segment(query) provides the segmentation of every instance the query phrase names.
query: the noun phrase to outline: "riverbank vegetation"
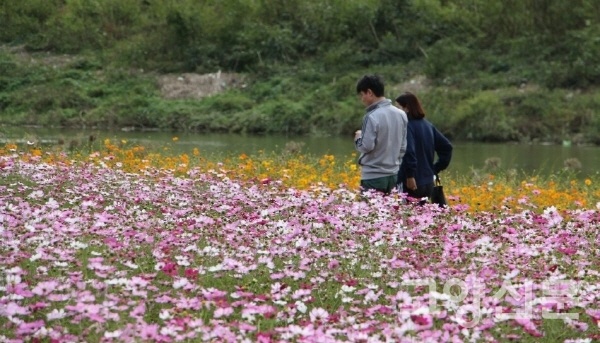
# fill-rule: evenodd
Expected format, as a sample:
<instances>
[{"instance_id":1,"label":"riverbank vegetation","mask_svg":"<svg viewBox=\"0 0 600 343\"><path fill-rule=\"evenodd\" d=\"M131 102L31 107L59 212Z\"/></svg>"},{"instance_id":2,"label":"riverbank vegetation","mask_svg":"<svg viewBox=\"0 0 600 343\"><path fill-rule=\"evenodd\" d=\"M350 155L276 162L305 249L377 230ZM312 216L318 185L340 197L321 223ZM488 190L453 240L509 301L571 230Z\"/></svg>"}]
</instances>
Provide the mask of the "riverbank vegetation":
<instances>
[{"instance_id":1,"label":"riverbank vegetation","mask_svg":"<svg viewBox=\"0 0 600 343\"><path fill-rule=\"evenodd\" d=\"M452 138L457 140L600 143L600 41L600 4L593 0L561 1L446 0L294 1L185 1L171 2L140 0L104 1L35 1L3 3L0 7L0 40L5 44L0 51L0 121L6 125L33 125L174 130L335 135L352 133L361 122L362 110L354 95L354 83L362 74L374 72L384 76L388 85L386 95L392 98L404 90L415 90L424 100L430 119ZM188 74L209 75L240 75L237 81L217 85L222 91L207 97L168 98L160 89L160 76Z\"/></svg>"}]
</instances>

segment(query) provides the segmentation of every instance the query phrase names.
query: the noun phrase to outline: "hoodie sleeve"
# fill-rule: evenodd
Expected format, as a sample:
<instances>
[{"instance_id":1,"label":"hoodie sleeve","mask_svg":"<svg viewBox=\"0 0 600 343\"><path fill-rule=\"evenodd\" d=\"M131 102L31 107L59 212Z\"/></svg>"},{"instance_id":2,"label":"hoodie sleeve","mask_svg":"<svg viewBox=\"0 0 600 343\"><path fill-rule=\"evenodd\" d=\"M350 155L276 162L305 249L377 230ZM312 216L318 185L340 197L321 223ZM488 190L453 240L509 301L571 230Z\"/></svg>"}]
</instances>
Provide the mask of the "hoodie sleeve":
<instances>
[{"instance_id":1,"label":"hoodie sleeve","mask_svg":"<svg viewBox=\"0 0 600 343\"><path fill-rule=\"evenodd\" d=\"M367 115L363 122L362 130L362 134L361 138L357 139L355 142L355 146L356 150L363 154L368 153L374 149L375 147L377 136L377 129L376 124L371 117Z\"/></svg>"},{"instance_id":2,"label":"hoodie sleeve","mask_svg":"<svg viewBox=\"0 0 600 343\"><path fill-rule=\"evenodd\" d=\"M417 168L417 161L415 149L414 135L413 133L412 126L408 125L406 136L406 151L402 159L401 168L403 172L405 178L415 177Z\"/></svg>"},{"instance_id":3,"label":"hoodie sleeve","mask_svg":"<svg viewBox=\"0 0 600 343\"><path fill-rule=\"evenodd\" d=\"M434 164L434 173L437 174L445 169L449 166L452 156L453 147L449 140L441 133L434 127L433 131L434 133L434 143L435 151L438 156L438 160Z\"/></svg>"}]
</instances>

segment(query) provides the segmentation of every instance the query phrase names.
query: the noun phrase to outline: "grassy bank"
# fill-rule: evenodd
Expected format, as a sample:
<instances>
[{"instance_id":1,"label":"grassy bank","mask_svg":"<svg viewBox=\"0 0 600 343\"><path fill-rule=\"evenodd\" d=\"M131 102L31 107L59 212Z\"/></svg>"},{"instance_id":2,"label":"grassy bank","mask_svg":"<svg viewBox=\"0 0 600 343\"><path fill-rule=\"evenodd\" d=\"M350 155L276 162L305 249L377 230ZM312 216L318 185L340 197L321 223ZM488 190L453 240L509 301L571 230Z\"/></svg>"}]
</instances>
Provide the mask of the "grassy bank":
<instances>
[{"instance_id":1,"label":"grassy bank","mask_svg":"<svg viewBox=\"0 0 600 343\"><path fill-rule=\"evenodd\" d=\"M368 72L377 72L385 77L388 85L386 95L391 98L405 90L415 91L422 97L429 117L440 129L453 139L483 141L560 142L567 139L576 143L600 143L600 114L594 109L600 107L599 90L593 88L583 91L564 89L549 89L533 84L508 84L497 78L494 89L484 89L485 78L475 82L449 85L439 84L420 75L418 64L407 66L383 66L343 73L328 72L318 65L308 62L295 68L277 67L273 75L249 74L240 75L245 83L223 88L220 92L203 98L169 98L162 92L159 80L164 74L126 69L103 65L95 56L32 54L4 47L0 53L1 84L0 99L0 119L3 125L32 125L97 128L152 128L177 131L242 132L256 134L273 133L337 135L351 133L362 120L362 107L355 98L354 84L359 76Z\"/></svg>"}]
</instances>

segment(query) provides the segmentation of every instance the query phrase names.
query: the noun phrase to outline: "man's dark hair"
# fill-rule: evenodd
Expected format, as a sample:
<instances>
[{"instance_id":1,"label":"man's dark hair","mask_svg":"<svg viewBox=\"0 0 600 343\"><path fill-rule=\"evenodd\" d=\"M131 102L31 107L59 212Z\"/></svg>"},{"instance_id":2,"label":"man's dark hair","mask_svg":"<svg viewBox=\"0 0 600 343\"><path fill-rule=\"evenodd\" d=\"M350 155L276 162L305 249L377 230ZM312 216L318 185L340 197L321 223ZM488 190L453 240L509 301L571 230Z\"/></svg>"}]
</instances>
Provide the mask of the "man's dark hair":
<instances>
[{"instance_id":1,"label":"man's dark hair","mask_svg":"<svg viewBox=\"0 0 600 343\"><path fill-rule=\"evenodd\" d=\"M380 97L384 95L384 84L382 78L377 75L365 75L357 82L356 89L357 93L366 92L369 88L375 96Z\"/></svg>"}]
</instances>

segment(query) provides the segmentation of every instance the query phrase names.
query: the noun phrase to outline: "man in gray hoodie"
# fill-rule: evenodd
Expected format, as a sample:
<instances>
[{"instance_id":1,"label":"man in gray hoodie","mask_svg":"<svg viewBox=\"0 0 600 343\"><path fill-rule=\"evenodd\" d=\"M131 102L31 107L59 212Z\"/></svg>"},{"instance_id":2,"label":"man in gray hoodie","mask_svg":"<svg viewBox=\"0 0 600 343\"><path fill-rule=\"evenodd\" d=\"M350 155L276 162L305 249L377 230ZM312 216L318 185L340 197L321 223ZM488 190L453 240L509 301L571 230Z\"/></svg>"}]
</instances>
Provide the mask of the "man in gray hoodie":
<instances>
[{"instance_id":1,"label":"man in gray hoodie","mask_svg":"<svg viewBox=\"0 0 600 343\"><path fill-rule=\"evenodd\" d=\"M366 107L366 113L363 119L362 129L355 132L354 140L356 150L361 153L357 163L361 166L361 180L360 184L362 191L375 190L388 194L396 187L398 169L407 147L407 129L408 121L406 113L393 105L391 100L384 97L384 83L378 75L365 75L357 83L356 90L362 102Z\"/></svg>"}]
</instances>

